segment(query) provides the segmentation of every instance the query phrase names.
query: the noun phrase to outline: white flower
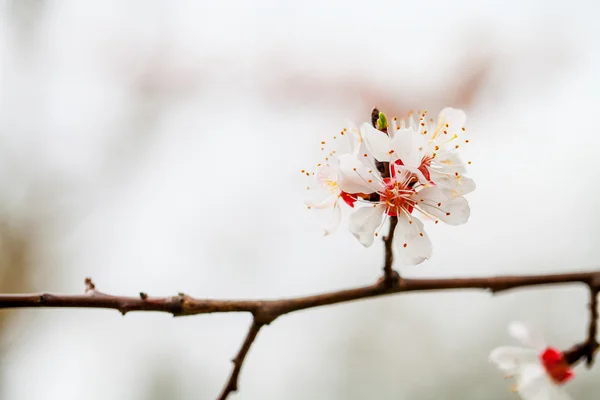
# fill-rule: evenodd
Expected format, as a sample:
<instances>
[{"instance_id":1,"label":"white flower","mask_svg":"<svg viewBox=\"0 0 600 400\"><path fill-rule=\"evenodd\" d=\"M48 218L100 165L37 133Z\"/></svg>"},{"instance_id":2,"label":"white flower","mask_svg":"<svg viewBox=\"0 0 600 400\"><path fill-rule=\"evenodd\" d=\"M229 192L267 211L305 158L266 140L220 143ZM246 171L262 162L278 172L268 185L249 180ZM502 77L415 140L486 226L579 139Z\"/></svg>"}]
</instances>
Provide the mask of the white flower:
<instances>
[{"instance_id":1,"label":"white flower","mask_svg":"<svg viewBox=\"0 0 600 400\"><path fill-rule=\"evenodd\" d=\"M397 218L394 239L398 260L405 265L417 265L432 256L432 246L421 220L414 215L415 210L437 224L440 220L453 226L466 223L471 212L468 203L462 195L474 189L474 185L460 186L458 171L464 171L464 167L458 167L458 156L440 151L443 157L432 153L443 146L450 148L445 141L441 141L437 136L446 135L441 128L436 131L440 135L428 133L426 122L417 123L414 119L401 120L399 127L394 119L387 127L387 119L381 113L376 123L388 133L377 130L367 123L360 128L344 129L331 140L323 140L321 149L326 159L317 165L317 172L301 171L313 179L318 185L307 186L312 196L306 203L310 209L325 210L330 213L324 234L332 233L339 225L341 218L341 207L344 202L352 208L357 204L365 205L350 215L350 232L366 247L371 246L388 216ZM462 111L445 108L440 115L439 124L448 130L450 126L458 125ZM451 173L445 170L450 164L454 168ZM464 182L473 182L465 177Z\"/></svg>"},{"instance_id":2,"label":"white flower","mask_svg":"<svg viewBox=\"0 0 600 400\"><path fill-rule=\"evenodd\" d=\"M353 208L356 201L356 196L340 189L340 182L342 178L339 171L339 157L346 153L355 154L362 149L361 145L362 141L360 134L356 128L349 130L345 128L339 134L332 137L331 146L326 140L321 141L321 149L326 155L323 161L317 165L317 169L313 174L305 170L300 171L307 176L313 178L317 185L308 185L309 197L304 201L309 209L326 211L329 215L325 218L324 231L324 235L330 234L336 230L339 225L341 218L341 208L340 199Z\"/></svg>"},{"instance_id":3,"label":"white flower","mask_svg":"<svg viewBox=\"0 0 600 400\"><path fill-rule=\"evenodd\" d=\"M440 112L436 125L431 127L433 120L428 121L426 117L427 112L421 112L418 123L411 114L406 120L402 119L398 124L397 119L393 118L387 129L387 133L377 130L367 123L363 124L360 129L369 150L378 161L385 162L393 162L400 159L404 165L419 169L427 179L432 181L439 187L452 190L456 196L464 195L471 192L476 188L472 179L465 176L466 169L458 154L458 150L462 144L470 143L468 139L461 139L465 131L464 124L467 116L461 109L445 108Z\"/></svg>"},{"instance_id":4,"label":"white flower","mask_svg":"<svg viewBox=\"0 0 600 400\"><path fill-rule=\"evenodd\" d=\"M574 375L562 352L554 348L547 346L543 337L540 333L520 322L512 322L509 326L509 333L528 348L505 346L494 349L490 354L490 361L510 377L517 377L516 390L524 400L565 400L570 399L569 395L564 391L561 385L572 379Z\"/></svg>"},{"instance_id":5,"label":"white flower","mask_svg":"<svg viewBox=\"0 0 600 400\"><path fill-rule=\"evenodd\" d=\"M339 172L342 177L340 184L341 189L350 193L360 193L359 200L368 205L359 209L350 216L350 230L365 247L371 246L379 228L384 224L387 216L395 216L398 220L394 233L394 241L399 261L406 265L417 265L432 256L432 244L424 229L423 223L413 213L414 209L437 222L441 220L451 225L458 225L467 222L470 212L467 201L462 196L455 196L447 190L432 186L418 169L395 163L389 164L390 177L383 178L375 168L369 168L358 156L347 154L339 157Z\"/></svg>"}]
</instances>

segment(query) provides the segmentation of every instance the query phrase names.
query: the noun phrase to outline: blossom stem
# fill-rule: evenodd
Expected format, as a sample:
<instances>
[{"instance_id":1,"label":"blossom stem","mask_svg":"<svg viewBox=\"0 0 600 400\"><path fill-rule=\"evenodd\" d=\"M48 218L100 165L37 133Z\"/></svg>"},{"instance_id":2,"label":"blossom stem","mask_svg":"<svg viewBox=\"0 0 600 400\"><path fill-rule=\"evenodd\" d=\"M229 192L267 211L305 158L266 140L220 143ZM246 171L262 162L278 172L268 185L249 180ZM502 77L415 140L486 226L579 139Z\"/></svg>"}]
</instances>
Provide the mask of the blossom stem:
<instances>
[{"instance_id":1,"label":"blossom stem","mask_svg":"<svg viewBox=\"0 0 600 400\"><path fill-rule=\"evenodd\" d=\"M393 250L393 241L395 229L398 222L397 216L391 216L390 219L389 230L388 235L383 238L384 242L385 254L385 258L383 270L384 274L384 284L388 287L392 287L396 281L400 278L399 274L393 270L393 263L394 259Z\"/></svg>"}]
</instances>

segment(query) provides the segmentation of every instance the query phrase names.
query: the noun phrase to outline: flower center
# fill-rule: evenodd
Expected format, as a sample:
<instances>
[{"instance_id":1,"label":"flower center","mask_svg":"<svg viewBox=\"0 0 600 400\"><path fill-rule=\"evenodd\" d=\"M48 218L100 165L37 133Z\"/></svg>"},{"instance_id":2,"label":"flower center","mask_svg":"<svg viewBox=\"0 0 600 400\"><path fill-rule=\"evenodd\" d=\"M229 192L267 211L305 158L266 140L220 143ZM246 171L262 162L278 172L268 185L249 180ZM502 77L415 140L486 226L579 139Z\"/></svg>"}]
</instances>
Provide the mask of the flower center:
<instances>
[{"instance_id":1,"label":"flower center","mask_svg":"<svg viewBox=\"0 0 600 400\"><path fill-rule=\"evenodd\" d=\"M344 202L353 208L355 203L357 200L357 195L355 194L350 194L342 191L340 194L340 196Z\"/></svg>"},{"instance_id":2,"label":"flower center","mask_svg":"<svg viewBox=\"0 0 600 400\"><path fill-rule=\"evenodd\" d=\"M547 373L554 383L559 384L563 384L572 378L574 374L564 356L559 350L549 347L544 350L540 357L541 362Z\"/></svg>"},{"instance_id":3,"label":"flower center","mask_svg":"<svg viewBox=\"0 0 600 400\"><path fill-rule=\"evenodd\" d=\"M397 216L403 210L410 214L413 210L413 202L409 199L411 194L416 192L411 188L409 184L404 184L398 181L394 178L383 178L386 188L383 192L380 193L380 201L386 204L387 208L386 211L389 216Z\"/></svg>"},{"instance_id":4,"label":"flower center","mask_svg":"<svg viewBox=\"0 0 600 400\"><path fill-rule=\"evenodd\" d=\"M427 156L422 159L421 164L418 169L424 176L429 182L431 179L429 168L430 168L433 158L428 156Z\"/></svg>"},{"instance_id":5,"label":"flower center","mask_svg":"<svg viewBox=\"0 0 600 400\"><path fill-rule=\"evenodd\" d=\"M324 186L325 186L329 189L331 193L336 193L338 189L338 185L336 181L332 180L325 180L324 182Z\"/></svg>"}]
</instances>

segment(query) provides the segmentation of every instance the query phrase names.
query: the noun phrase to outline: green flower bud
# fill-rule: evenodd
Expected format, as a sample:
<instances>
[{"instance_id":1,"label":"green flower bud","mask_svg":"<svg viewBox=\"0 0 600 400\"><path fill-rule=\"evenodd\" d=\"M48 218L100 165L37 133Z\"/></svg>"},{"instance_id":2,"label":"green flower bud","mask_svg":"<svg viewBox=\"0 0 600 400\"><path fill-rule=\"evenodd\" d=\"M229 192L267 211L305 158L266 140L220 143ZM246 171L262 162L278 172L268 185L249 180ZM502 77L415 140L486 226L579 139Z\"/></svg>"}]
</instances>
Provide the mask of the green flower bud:
<instances>
[{"instance_id":1,"label":"green flower bud","mask_svg":"<svg viewBox=\"0 0 600 400\"><path fill-rule=\"evenodd\" d=\"M388 126L388 122L386 117L384 113L380 111L379 116L377 122L377 129L381 130L385 130Z\"/></svg>"}]
</instances>

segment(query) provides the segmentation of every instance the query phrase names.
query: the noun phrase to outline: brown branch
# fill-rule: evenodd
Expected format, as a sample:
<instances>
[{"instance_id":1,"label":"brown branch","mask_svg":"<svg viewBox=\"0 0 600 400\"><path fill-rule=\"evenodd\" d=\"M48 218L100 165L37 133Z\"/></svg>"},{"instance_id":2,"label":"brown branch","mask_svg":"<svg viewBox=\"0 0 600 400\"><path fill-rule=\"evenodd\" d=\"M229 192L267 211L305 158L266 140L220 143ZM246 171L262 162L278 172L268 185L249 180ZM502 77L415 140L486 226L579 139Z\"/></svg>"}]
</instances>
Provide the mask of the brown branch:
<instances>
[{"instance_id":1,"label":"brown branch","mask_svg":"<svg viewBox=\"0 0 600 400\"><path fill-rule=\"evenodd\" d=\"M117 296L97 292L81 295L40 293L36 294L0 294L0 309L17 308L92 308L115 309L124 314L134 311L151 311L171 313L175 316L180 316L213 313L238 312L249 312L266 325L281 315L305 309L347 302L362 299L413 291L433 291L467 289L482 289L495 293L512 289L533 286L581 283L588 285L593 289L600 290L600 271L574 273L539 275L524 275L464 278L412 279L399 279L392 287L386 288L382 279L371 285L303 297L271 300L241 300L198 299L181 293L176 296L166 297L153 297L146 294L137 297Z\"/></svg>"},{"instance_id":2,"label":"brown branch","mask_svg":"<svg viewBox=\"0 0 600 400\"><path fill-rule=\"evenodd\" d=\"M212 313L241 312L249 312L265 325L282 315L305 309L399 293L419 291L434 291L468 289L482 289L494 293L523 287L577 283L585 284L596 291L600 290L600 271L584 272L541 275L525 275L461 278L414 279L400 279L390 287L383 284L384 278L373 284L355 288L302 297L282 299L244 300L198 299L179 292L177 296L163 297L153 297L144 293L140 296L133 297L109 295L96 291L82 295L41 293L33 294L0 294L0 309L25 308L91 308L114 309L124 314L134 311L150 311L171 313L175 316L181 316Z\"/></svg>"},{"instance_id":3,"label":"brown branch","mask_svg":"<svg viewBox=\"0 0 600 400\"><path fill-rule=\"evenodd\" d=\"M373 284L355 288L296 298L261 300L240 300L198 299L181 293L176 296L166 297L153 297L143 293L136 297L114 296L97 291L92 281L86 279L86 294L79 295L42 293L36 294L0 294L0 309L23 308L92 308L115 309L124 314L133 311L151 311L171 313L175 316L182 316L211 313L244 312L252 313L254 319L247 336L234 361L234 368L220 399L225 399L228 394L235 390L241 367L249 348L261 327L268 324L283 315L306 309L407 292L467 289L481 289L494 293L525 287L579 283L587 285L593 293L590 309L591 315L589 334L593 338L578 347L579 351L571 354L570 359L586 357L590 360L598 346L596 339L597 301L595 296L600 290L600 271L541 275L525 275L486 277L426 279L406 279L398 277L390 283L383 277Z\"/></svg>"},{"instance_id":4,"label":"brown branch","mask_svg":"<svg viewBox=\"0 0 600 400\"><path fill-rule=\"evenodd\" d=\"M263 324L254 319L251 325L243 343L235 358L232 361L234 365L232 372L226 384L218 398L218 400L225 400L230 393L238 391L238 379L242 365L249 350L252 344L256 338Z\"/></svg>"}]
</instances>

